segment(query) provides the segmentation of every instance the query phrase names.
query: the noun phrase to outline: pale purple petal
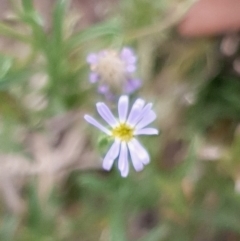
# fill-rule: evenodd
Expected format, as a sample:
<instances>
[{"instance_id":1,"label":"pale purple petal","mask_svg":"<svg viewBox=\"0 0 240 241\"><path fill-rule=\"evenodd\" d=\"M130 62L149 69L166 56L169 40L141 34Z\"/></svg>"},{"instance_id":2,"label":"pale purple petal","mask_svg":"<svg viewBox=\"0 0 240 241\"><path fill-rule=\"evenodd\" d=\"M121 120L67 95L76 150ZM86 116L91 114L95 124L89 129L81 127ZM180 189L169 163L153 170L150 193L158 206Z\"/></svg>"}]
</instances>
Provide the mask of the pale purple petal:
<instances>
[{"instance_id":1,"label":"pale purple petal","mask_svg":"<svg viewBox=\"0 0 240 241\"><path fill-rule=\"evenodd\" d=\"M131 143L133 142L129 142L128 145L129 150L133 166L136 171L140 171L143 170L144 166L141 160L140 158L139 160L138 154L137 154L133 144Z\"/></svg>"},{"instance_id":2,"label":"pale purple petal","mask_svg":"<svg viewBox=\"0 0 240 241\"><path fill-rule=\"evenodd\" d=\"M96 120L92 117L88 115L84 115L84 119L88 122L96 127L108 135L111 135L111 133L108 129L103 126Z\"/></svg>"},{"instance_id":3,"label":"pale purple petal","mask_svg":"<svg viewBox=\"0 0 240 241\"><path fill-rule=\"evenodd\" d=\"M138 79L130 79L125 83L124 88L124 93L129 94L133 93L135 91L140 88L142 84L140 80Z\"/></svg>"},{"instance_id":4,"label":"pale purple petal","mask_svg":"<svg viewBox=\"0 0 240 241\"><path fill-rule=\"evenodd\" d=\"M151 110L153 104L152 103L148 103L142 110L138 117L137 119L136 117L136 120L134 124L136 124L145 116L150 115L148 114L152 111Z\"/></svg>"},{"instance_id":5,"label":"pale purple petal","mask_svg":"<svg viewBox=\"0 0 240 241\"><path fill-rule=\"evenodd\" d=\"M109 86L105 85L102 85L98 86L98 92L101 94L107 94L109 91Z\"/></svg>"},{"instance_id":6,"label":"pale purple petal","mask_svg":"<svg viewBox=\"0 0 240 241\"><path fill-rule=\"evenodd\" d=\"M126 66L126 70L128 73L132 73L136 71L136 66L131 64Z\"/></svg>"},{"instance_id":7,"label":"pale purple petal","mask_svg":"<svg viewBox=\"0 0 240 241\"><path fill-rule=\"evenodd\" d=\"M120 145L120 141L116 139L105 156L103 160L103 169L108 170L110 170L112 166L114 161L117 157L119 155Z\"/></svg>"},{"instance_id":8,"label":"pale purple petal","mask_svg":"<svg viewBox=\"0 0 240 241\"><path fill-rule=\"evenodd\" d=\"M128 64L132 64L136 63L137 58L136 57L133 52L132 49L126 47L124 48L123 48L120 54L121 59L127 63Z\"/></svg>"},{"instance_id":9,"label":"pale purple petal","mask_svg":"<svg viewBox=\"0 0 240 241\"><path fill-rule=\"evenodd\" d=\"M110 91L104 94L106 100L107 99L109 101L113 101L111 102L116 101L116 96L112 93Z\"/></svg>"},{"instance_id":10,"label":"pale purple petal","mask_svg":"<svg viewBox=\"0 0 240 241\"><path fill-rule=\"evenodd\" d=\"M159 133L159 131L157 129L153 128L147 128L143 129L140 129L135 131L134 134L135 135L158 135Z\"/></svg>"},{"instance_id":11,"label":"pale purple petal","mask_svg":"<svg viewBox=\"0 0 240 241\"><path fill-rule=\"evenodd\" d=\"M137 154L138 157L144 165L148 164L150 162L150 158L148 153L145 149L140 143L139 141L134 138L127 144L130 145L128 144L132 145L129 143L132 143L134 149L136 154Z\"/></svg>"},{"instance_id":12,"label":"pale purple petal","mask_svg":"<svg viewBox=\"0 0 240 241\"><path fill-rule=\"evenodd\" d=\"M141 99L137 99L133 105L127 120L127 122L129 125L133 125L134 122L135 124L135 120L141 112L142 109L144 105L145 101Z\"/></svg>"},{"instance_id":13,"label":"pale purple petal","mask_svg":"<svg viewBox=\"0 0 240 241\"><path fill-rule=\"evenodd\" d=\"M105 103L100 102L96 104L97 110L99 114L110 126L114 127L119 124L118 123L117 121L108 107Z\"/></svg>"},{"instance_id":14,"label":"pale purple petal","mask_svg":"<svg viewBox=\"0 0 240 241\"><path fill-rule=\"evenodd\" d=\"M89 75L89 79L90 83L96 83L99 79L99 75L97 73L93 72L92 71Z\"/></svg>"},{"instance_id":15,"label":"pale purple petal","mask_svg":"<svg viewBox=\"0 0 240 241\"><path fill-rule=\"evenodd\" d=\"M122 96L119 99L118 104L118 108L119 118L120 122L125 122L126 120L127 115L128 111L129 100L128 96L124 96L126 95Z\"/></svg>"},{"instance_id":16,"label":"pale purple petal","mask_svg":"<svg viewBox=\"0 0 240 241\"><path fill-rule=\"evenodd\" d=\"M98 93L102 94L103 95L104 95L107 100L114 101L116 97L112 92L111 94L111 92L108 85L101 85L99 86L98 87Z\"/></svg>"},{"instance_id":17,"label":"pale purple petal","mask_svg":"<svg viewBox=\"0 0 240 241\"><path fill-rule=\"evenodd\" d=\"M125 178L125 176L126 178L129 172L129 164L128 160L127 160L123 170L122 169L121 176Z\"/></svg>"},{"instance_id":18,"label":"pale purple petal","mask_svg":"<svg viewBox=\"0 0 240 241\"><path fill-rule=\"evenodd\" d=\"M96 64L98 61L98 55L94 53L92 53L88 55L86 59L87 63L92 64Z\"/></svg>"},{"instance_id":19,"label":"pale purple petal","mask_svg":"<svg viewBox=\"0 0 240 241\"><path fill-rule=\"evenodd\" d=\"M119 156L118 165L118 169L121 171L119 172L123 172L128 162L128 153L127 146L126 142L121 142L120 154Z\"/></svg>"},{"instance_id":20,"label":"pale purple petal","mask_svg":"<svg viewBox=\"0 0 240 241\"><path fill-rule=\"evenodd\" d=\"M156 119L156 114L151 110L148 115L145 115L142 119L136 126L136 128L135 126L136 130L142 129L143 128L152 122Z\"/></svg>"}]
</instances>

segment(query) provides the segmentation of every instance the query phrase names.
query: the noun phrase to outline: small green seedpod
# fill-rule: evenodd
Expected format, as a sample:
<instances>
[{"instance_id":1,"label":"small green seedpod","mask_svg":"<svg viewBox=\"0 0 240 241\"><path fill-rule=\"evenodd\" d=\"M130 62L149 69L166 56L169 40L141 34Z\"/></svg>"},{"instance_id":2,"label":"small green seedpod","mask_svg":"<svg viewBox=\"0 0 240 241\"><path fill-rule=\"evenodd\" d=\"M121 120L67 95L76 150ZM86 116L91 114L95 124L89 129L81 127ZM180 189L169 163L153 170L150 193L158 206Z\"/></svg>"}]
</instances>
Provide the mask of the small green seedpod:
<instances>
[{"instance_id":1,"label":"small green seedpod","mask_svg":"<svg viewBox=\"0 0 240 241\"><path fill-rule=\"evenodd\" d=\"M111 137L104 135L100 135L97 142L98 149L101 154L101 155L105 155L111 144L112 144L113 140Z\"/></svg>"}]
</instances>

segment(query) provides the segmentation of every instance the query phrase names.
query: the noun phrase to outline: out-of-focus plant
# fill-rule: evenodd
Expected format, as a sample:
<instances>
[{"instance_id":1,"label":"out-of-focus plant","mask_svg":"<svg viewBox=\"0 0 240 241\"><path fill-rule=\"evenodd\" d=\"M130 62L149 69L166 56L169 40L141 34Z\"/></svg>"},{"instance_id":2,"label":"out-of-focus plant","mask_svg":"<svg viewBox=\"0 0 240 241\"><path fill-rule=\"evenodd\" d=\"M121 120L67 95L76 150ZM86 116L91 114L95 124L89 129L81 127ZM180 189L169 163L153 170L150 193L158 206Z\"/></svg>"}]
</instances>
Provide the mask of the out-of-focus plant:
<instances>
[{"instance_id":1,"label":"out-of-focus plant","mask_svg":"<svg viewBox=\"0 0 240 241\"><path fill-rule=\"evenodd\" d=\"M229 58L220 52L219 40L187 40L180 38L174 30L175 25L194 1L121 0L102 21L77 31L67 23L72 14L71 1L57 0L54 7L50 24L37 11L33 0L22 0L18 4L12 0L12 18L0 21L1 48L0 61L0 181L1 198L0 221L0 240L32 241L57 240L106 240L123 241L130 240L149 241L240 240L239 159L239 74L237 66L239 55L238 49ZM94 88L88 81L89 67L85 60L89 53L97 53L102 49L120 49L124 46L131 46L137 55L139 64L136 76L141 78L143 88L139 92L144 99L153 102L157 116L156 127L161 130L163 136L152 139L146 136L142 138L143 145L149 150L151 162L141 173L133 173L123 180L117 171L104 172L101 168L100 154L96 154L98 148L106 153L107 140L100 137L85 124L83 114L92 112L94 103L103 97L98 96ZM7 47L7 41L12 41L11 48ZM85 17L80 8L79 16Z\"/></svg>"}]
</instances>

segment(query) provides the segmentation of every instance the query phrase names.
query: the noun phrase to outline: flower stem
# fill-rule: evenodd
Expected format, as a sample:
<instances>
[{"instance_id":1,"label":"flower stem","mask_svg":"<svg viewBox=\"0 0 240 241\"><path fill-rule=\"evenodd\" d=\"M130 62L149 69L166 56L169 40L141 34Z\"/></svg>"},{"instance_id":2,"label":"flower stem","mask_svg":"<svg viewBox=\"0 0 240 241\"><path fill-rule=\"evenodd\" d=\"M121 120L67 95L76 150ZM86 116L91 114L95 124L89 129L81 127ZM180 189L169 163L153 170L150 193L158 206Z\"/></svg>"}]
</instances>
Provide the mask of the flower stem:
<instances>
[{"instance_id":1,"label":"flower stem","mask_svg":"<svg viewBox=\"0 0 240 241\"><path fill-rule=\"evenodd\" d=\"M110 241L127 241L126 232L125 220L124 203L117 200L112 207L112 210L110 216Z\"/></svg>"}]
</instances>

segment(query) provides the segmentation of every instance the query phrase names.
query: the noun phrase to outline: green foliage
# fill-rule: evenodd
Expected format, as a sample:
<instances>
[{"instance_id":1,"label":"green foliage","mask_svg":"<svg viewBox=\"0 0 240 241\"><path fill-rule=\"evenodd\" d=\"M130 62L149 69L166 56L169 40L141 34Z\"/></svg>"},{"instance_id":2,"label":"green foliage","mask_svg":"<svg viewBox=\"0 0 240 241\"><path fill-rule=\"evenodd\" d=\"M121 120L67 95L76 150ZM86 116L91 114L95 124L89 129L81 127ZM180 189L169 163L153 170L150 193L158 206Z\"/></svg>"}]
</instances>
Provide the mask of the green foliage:
<instances>
[{"instance_id":1,"label":"green foliage","mask_svg":"<svg viewBox=\"0 0 240 241\"><path fill-rule=\"evenodd\" d=\"M212 126L218 120L222 119L227 119L231 120L238 121L240 117L240 98L239 100L240 92L240 85L239 78L235 77L227 76L220 72L217 76L212 79L208 80L199 92L196 103L192 107L189 111L189 116L190 120L194 122L200 128L206 129L208 127Z\"/></svg>"},{"instance_id":2,"label":"green foliage","mask_svg":"<svg viewBox=\"0 0 240 241\"><path fill-rule=\"evenodd\" d=\"M84 30L71 36L67 45L70 50L83 45L89 42L89 41L93 41L100 37L108 39L111 41L117 36L121 36L122 29L121 28L121 23L119 19L118 18L114 18L101 23L95 25L90 28Z\"/></svg>"},{"instance_id":3,"label":"green foliage","mask_svg":"<svg viewBox=\"0 0 240 241\"><path fill-rule=\"evenodd\" d=\"M163 1L159 1L149 0L151 1L143 0L135 0L129 1L125 0L121 2L122 6L122 13L124 17L124 26L128 29L138 29L143 27L144 26L148 26L152 24L157 22L161 15L164 5ZM137 11L135 10L138 9Z\"/></svg>"}]
</instances>

